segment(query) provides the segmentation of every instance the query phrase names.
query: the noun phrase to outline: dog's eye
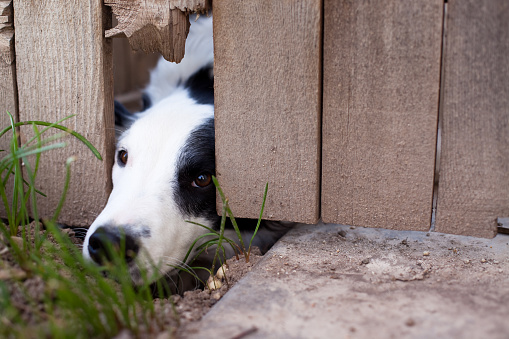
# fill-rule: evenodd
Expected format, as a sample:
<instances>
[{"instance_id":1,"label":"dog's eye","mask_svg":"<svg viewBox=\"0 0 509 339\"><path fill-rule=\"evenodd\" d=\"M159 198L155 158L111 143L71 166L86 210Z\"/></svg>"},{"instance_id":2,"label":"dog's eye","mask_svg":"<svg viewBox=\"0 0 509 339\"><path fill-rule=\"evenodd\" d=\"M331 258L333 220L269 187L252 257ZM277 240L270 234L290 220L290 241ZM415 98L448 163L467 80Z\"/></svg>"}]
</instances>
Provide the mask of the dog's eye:
<instances>
[{"instance_id":1,"label":"dog's eye","mask_svg":"<svg viewBox=\"0 0 509 339\"><path fill-rule=\"evenodd\" d=\"M211 184L212 180L212 176L210 174L206 173L201 173L203 174L198 175L192 183L192 186L195 187L205 187Z\"/></svg>"},{"instance_id":2,"label":"dog's eye","mask_svg":"<svg viewBox=\"0 0 509 339\"><path fill-rule=\"evenodd\" d=\"M118 160L119 164L121 167L125 166L128 160L128 152L125 150L120 150L118 153Z\"/></svg>"}]
</instances>

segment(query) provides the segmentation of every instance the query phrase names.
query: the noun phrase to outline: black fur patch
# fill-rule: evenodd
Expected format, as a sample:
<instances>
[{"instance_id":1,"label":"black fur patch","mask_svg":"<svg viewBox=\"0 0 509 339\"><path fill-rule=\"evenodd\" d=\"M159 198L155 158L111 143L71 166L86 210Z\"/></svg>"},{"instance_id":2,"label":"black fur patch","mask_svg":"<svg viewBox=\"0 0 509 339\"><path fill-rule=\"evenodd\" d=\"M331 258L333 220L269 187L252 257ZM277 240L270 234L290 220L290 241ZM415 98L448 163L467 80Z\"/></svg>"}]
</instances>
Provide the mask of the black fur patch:
<instances>
[{"instance_id":1,"label":"black fur patch","mask_svg":"<svg viewBox=\"0 0 509 339\"><path fill-rule=\"evenodd\" d=\"M204 217L209 219L215 221L219 218L216 212L216 196L214 183L212 183L205 187L196 187L192 186L193 181L201 174L205 174L215 175L215 157L214 134L214 120L211 118L198 127L191 133L178 158L178 164L176 186L174 193L174 198L181 211L188 216L199 217Z\"/></svg>"},{"instance_id":2,"label":"black fur patch","mask_svg":"<svg viewBox=\"0 0 509 339\"><path fill-rule=\"evenodd\" d=\"M126 128L130 126L134 120L134 116L119 102L115 100L114 103L115 122L115 126L119 127Z\"/></svg>"},{"instance_id":3,"label":"black fur patch","mask_svg":"<svg viewBox=\"0 0 509 339\"><path fill-rule=\"evenodd\" d=\"M212 66L208 66L202 68L191 76L185 83L184 87L189 90L190 97L200 104L214 104L214 82L212 74Z\"/></svg>"},{"instance_id":4,"label":"black fur patch","mask_svg":"<svg viewBox=\"0 0 509 339\"><path fill-rule=\"evenodd\" d=\"M144 111L152 107L152 102L148 94L147 93L143 93L142 96L142 111Z\"/></svg>"}]
</instances>

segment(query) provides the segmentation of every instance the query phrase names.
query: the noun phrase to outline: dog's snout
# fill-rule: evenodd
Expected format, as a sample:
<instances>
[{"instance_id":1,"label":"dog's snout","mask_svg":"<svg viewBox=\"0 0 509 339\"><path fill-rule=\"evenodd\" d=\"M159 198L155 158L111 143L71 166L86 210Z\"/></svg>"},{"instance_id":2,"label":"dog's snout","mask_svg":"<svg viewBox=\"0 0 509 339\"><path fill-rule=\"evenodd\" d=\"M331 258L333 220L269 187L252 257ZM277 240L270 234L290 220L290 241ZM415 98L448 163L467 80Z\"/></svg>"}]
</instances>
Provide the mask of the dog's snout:
<instances>
[{"instance_id":1,"label":"dog's snout","mask_svg":"<svg viewBox=\"0 0 509 339\"><path fill-rule=\"evenodd\" d=\"M102 264L106 261L114 262L114 256L123 257L126 261L128 263L132 261L138 253L139 247L137 243L133 237L127 234L124 234L116 230L111 230L105 227L100 227L90 236L89 241L88 250L91 258L98 264Z\"/></svg>"}]
</instances>

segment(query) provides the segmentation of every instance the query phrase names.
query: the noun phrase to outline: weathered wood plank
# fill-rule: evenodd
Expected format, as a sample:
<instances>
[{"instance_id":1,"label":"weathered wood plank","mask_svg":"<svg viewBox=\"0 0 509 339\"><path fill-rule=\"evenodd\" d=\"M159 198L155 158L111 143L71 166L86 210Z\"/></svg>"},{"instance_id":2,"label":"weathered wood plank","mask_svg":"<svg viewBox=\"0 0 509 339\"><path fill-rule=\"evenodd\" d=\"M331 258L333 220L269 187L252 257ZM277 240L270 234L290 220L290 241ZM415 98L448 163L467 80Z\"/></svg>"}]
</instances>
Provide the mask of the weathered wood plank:
<instances>
[{"instance_id":1,"label":"weathered wood plank","mask_svg":"<svg viewBox=\"0 0 509 339\"><path fill-rule=\"evenodd\" d=\"M287 1L260 0L244 2L240 6L237 0L214 1L215 83L216 147L217 177L231 203L235 216L257 218L260 210L265 183L270 182L265 218L313 223L319 219L320 129L321 87L321 1L311 0Z\"/></svg>"},{"instance_id":2,"label":"weathered wood plank","mask_svg":"<svg viewBox=\"0 0 509 339\"><path fill-rule=\"evenodd\" d=\"M14 43L12 0L5 1L0 1L0 128L2 129L10 125L10 119L6 112L10 112L13 116L16 123L18 119L17 110L17 101L16 78L15 66ZM12 134L8 133L0 139L0 150L9 150L10 146L10 138ZM6 217L7 215L4 204L0 202L0 217ZM9 202L12 195L8 192L12 192L13 186L10 180L7 184L6 191L9 196ZM5 151L0 154L0 159L5 155Z\"/></svg>"},{"instance_id":3,"label":"weathered wood plank","mask_svg":"<svg viewBox=\"0 0 509 339\"><path fill-rule=\"evenodd\" d=\"M433 180L439 93L443 1L405 2L394 0L376 2L370 1L326 0L324 6L324 59L322 197L322 217L324 221L355 225L424 231L429 229L432 209Z\"/></svg>"},{"instance_id":4,"label":"weathered wood plank","mask_svg":"<svg viewBox=\"0 0 509 339\"><path fill-rule=\"evenodd\" d=\"M440 232L486 237L493 237L497 230L497 217L509 216L509 3L504 0L464 0L460 1L450 0L448 5L445 65L444 105L442 117L442 147L436 225L436 230Z\"/></svg>"},{"instance_id":5,"label":"weathered wood plank","mask_svg":"<svg viewBox=\"0 0 509 339\"><path fill-rule=\"evenodd\" d=\"M14 43L14 35L12 5L12 0L0 1L0 87L0 124L1 128L6 127L11 123L6 113L8 110L16 119L16 85L15 66ZM9 141L4 136L0 141L0 149L8 149Z\"/></svg>"},{"instance_id":6,"label":"weathered wood plank","mask_svg":"<svg viewBox=\"0 0 509 339\"><path fill-rule=\"evenodd\" d=\"M49 152L42 158L38 178L38 184L41 190L47 194L48 198L39 198L38 203L40 213L47 217L53 213L62 192L65 175L65 161L70 156L76 156L77 160L73 165L71 186L59 221L66 224L86 226L90 224L105 204L111 187L110 171L113 160L114 131L111 41L104 38L104 29L111 27L111 12L103 7L102 0L77 1L42 0L36 1L14 0L16 36L16 61L19 95L19 108L20 120L43 120L53 122L75 113L75 118L65 121L65 125L81 133L96 146L104 158L102 162L96 159L84 145L69 137L65 140L70 144L65 149Z\"/></svg>"}]
</instances>

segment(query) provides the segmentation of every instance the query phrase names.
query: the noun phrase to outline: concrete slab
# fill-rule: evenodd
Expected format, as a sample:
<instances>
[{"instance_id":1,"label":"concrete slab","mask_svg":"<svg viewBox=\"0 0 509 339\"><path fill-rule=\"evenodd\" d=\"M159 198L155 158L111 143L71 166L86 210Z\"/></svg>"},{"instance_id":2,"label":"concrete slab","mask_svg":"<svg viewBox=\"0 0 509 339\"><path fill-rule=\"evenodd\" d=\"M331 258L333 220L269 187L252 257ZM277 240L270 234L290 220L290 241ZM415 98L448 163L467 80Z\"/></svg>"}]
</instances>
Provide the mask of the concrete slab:
<instances>
[{"instance_id":1,"label":"concrete slab","mask_svg":"<svg viewBox=\"0 0 509 339\"><path fill-rule=\"evenodd\" d=\"M509 235L499 235L491 240L433 233L395 231L320 224L318 226L304 225L292 230L269 251L259 265L224 296L201 321L190 326L186 332L190 338L381 338L509 338Z\"/></svg>"}]
</instances>

